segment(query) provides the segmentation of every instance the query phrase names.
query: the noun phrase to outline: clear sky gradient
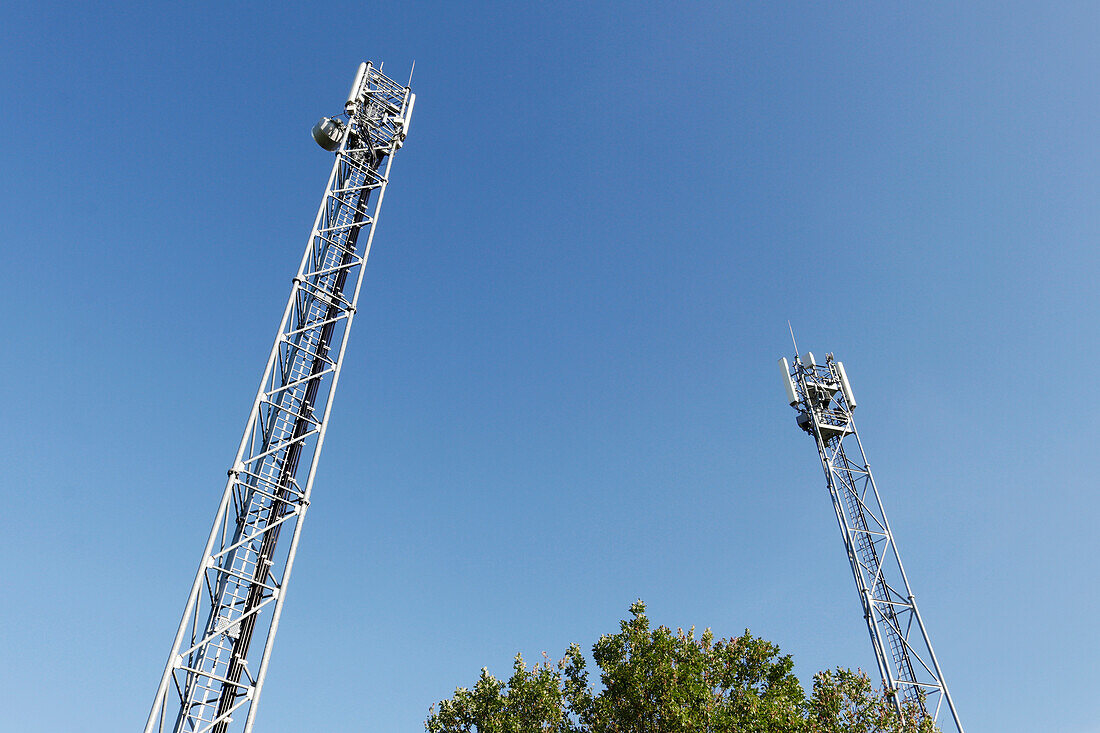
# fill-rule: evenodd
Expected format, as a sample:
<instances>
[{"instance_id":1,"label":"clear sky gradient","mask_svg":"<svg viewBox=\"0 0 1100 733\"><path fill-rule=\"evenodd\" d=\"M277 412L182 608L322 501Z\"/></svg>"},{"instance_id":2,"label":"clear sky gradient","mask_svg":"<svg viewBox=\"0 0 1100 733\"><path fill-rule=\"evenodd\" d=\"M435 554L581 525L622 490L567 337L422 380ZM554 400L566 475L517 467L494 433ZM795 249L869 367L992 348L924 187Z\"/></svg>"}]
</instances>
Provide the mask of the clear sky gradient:
<instances>
[{"instance_id":1,"label":"clear sky gradient","mask_svg":"<svg viewBox=\"0 0 1100 733\"><path fill-rule=\"evenodd\" d=\"M802 347L843 359L860 401L859 426L925 620L968 732L1097 732L1097 462L1100 115L1100 7L1095 3L349 3L321 3L23 3L5 8L0 26L0 232L3 306L0 553L0 731L136 731L145 720L331 161L308 137L317 116L338 113L358 61L371 59L402 80L415 58L416 118L394 168L258 720L261 731L419 731L430 704L474 681L482 665L505 675L517 650L532 659L611 632L639 596L657 623L763 635L793 655L803 683L828 666L875 667L815 449L786 405L775 359L790 354L788 318Z\"/></svg>"}]
</instances>

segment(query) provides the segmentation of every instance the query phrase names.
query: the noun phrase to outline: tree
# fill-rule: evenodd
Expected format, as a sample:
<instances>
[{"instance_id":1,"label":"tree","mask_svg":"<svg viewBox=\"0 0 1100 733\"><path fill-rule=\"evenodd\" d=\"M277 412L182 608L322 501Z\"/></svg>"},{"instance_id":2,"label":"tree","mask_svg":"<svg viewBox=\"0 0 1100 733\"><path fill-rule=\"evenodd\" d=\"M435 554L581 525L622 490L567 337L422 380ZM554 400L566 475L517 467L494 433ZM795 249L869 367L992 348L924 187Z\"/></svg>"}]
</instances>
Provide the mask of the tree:
<instances>
[{"instance_id":1,"label":"tree","mask_svg":"<svg viewBox=\"0 0 1100 733\"><path fill-rule=\"evenodd\" d=\"M599 669L602 689L597 691L589 684L586 658L574 643L556 665L547 659L529 668L519 654L507 683L484 670L472 689L457 688L453 697L432 707L425 725L428 733L933 733L937 729L911 705L899 716L887 694L875 690L866 675L848 670L823 671L814 677L813 694L808 699L795 675L790 655L781 655L778 646L745 632L742 636L716 641L709 628L696 638L694 628L673 632L666 627L651 628L641 600L630 606L631 618L621 622L619 633L603 635L592 648L592 657Z\"/></svg>"},{"instance_id":2,"label":"tree","mask_svg":"<svg viewBox=\"0 0 1100 733\"><path fill-rule=\"evenodd\" d=\"M866 675L839 668L833 672L823 671L814 676L813 696L806 702L808 730L814 733L877 733L881 731L888 733L937 733L937 729L915 704L906 702L900 715L888 696L875 690Z\"/></svg>"}]
</instances>

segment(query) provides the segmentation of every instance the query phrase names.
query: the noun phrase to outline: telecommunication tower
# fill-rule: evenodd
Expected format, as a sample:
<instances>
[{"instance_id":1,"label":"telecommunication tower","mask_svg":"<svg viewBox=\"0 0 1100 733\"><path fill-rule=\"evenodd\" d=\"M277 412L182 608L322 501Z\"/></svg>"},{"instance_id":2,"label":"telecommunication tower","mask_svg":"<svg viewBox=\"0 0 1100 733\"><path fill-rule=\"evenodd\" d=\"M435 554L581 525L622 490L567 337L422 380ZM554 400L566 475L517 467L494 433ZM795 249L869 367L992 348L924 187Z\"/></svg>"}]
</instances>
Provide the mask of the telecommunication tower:
<instances>
[{"instance_id":1,"label":"telecommunication tower","mask_svg":"<svg viewBox=\"0 0 1100 733\"><path fill-rule=\"evenodd\" d=\"M341 118L322 118L312 131L316 141L336 158L235 458L144 731L157 732L222 733L252 730L311 492L333 400L393 157L407 134L415 97L408 87L392 80L368 62L358 69Z\"/></svg>"},{"instance_id":2,"label":"telecommunication tower","mask_svg":"<svg viewBox=\"0 0 1100 733\"><path fill-rule=\"evenodd\" d=\"M942 729L949 724L959 733L964 731L938 663L907 578L853 418L856 402L843 364L828 354L824 364L817 364L812 353L807 353L805 363L797 353L792 366L785 357L779 360L790 405L798 411L797 425L815 439L879 668L884 683L899 710L905 702L914 703Z\"/></svg>"}]
</instances>

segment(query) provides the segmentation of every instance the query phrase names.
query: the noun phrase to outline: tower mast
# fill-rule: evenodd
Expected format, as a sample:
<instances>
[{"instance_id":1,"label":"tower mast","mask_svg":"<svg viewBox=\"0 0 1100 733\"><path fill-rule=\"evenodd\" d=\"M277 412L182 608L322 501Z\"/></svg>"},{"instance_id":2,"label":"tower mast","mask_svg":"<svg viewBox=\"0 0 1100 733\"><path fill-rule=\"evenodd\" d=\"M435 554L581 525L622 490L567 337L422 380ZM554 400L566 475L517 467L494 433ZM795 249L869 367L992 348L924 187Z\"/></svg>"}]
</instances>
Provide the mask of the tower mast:
<instances>
[{"instance_id":1,"label":"tower mast","mask_svg":"<svg viewBox=\"0 0 1100 733\"><path fill-rule=\"evenodd\" d=\"M856 401L842 363L827 355L825 364L817 364L812 353L806 353L806 363L796 353L793 365L785 358L780 359L788 401L798 411L797 424L815 440L882 679L900 713L904 703L912 703L944 730L964 731L938 663L906 575L853 418Z\"/></svg>"},{"instance_id":2,"label":"tower mast","mask_svg":"<svg viewBox=\"0 0 1100 733\"><path fill-rule=\"evenodd\" d=\"M243 434L145 728L145 733L225 733L252 730L311 492L346 347L393 157L405 139L416 95L366 62L360 65L340 119L323 118L312 131L317 142L335 154L334 164Z\"/></svg>"}]
</instances>

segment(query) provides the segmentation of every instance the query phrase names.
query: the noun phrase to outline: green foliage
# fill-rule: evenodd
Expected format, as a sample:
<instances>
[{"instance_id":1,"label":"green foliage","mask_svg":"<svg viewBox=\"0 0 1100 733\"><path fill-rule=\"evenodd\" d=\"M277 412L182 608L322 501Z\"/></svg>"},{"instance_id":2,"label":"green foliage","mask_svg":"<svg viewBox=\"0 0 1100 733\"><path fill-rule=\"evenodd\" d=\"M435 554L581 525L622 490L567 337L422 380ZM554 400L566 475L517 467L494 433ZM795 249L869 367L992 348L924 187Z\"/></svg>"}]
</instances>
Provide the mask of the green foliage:
<instances>
[{"instance_id":1,"label":"green foliage","mask_svg":"<svg viewBox=\"0 0 1100 733\"><path fill-rule=\"evenodd\" d=\"M516 656L512 676L506 685L483 668L479 679L472 690L458 688L453 698L440 702L438 714L434 711L426 724L427 730L436 733L464 731L483 733L527 733L535 731L569 731L560 674L547 662L535 665L531 670L527 670L521 655Z\"/></svg>"},{"instance_id":2,"label":"green foliage","mask_svg":"<svg viewBox=\"0 0 1100 733\"><path fill-rule=\"evenodd\" d=\"M812 696L807 698L793 671L793 661L773 644L745 632L739 637L716 641L709 629L696 638L694 630L673 632L665 627L651 628L641 600L630 606L631 618L621 622L619 633L603 635L591 649L604 688L596 692L589 683L586 661L578 645L572 644L561 661L554 665L547 660L529 669L518 654L507 684L484 669L473 689L457 688L453 697L434 706L424 727L430 733L935 733L936 728L911 705L899 715L888 697L874 689L865 675L847 670L825 671L815 676Z\"/></svg>"},{"instance_id":3,"label":"green foliage","mask_svg":"<svg viewBox=\"0 0 1100 733\"><path fill-rule=\"evenodd\" d=\"M901 715L896 709L890 697L876 692L866 675L839 668L834 672L824 671L814 676L813 695L807 702L808 724L807 730L813 733L877 733L881 731L903 733L934 733L938 731L930 719L923 716L919 707L912 703L903 704Z\"/></svg>"}]
</instances>

